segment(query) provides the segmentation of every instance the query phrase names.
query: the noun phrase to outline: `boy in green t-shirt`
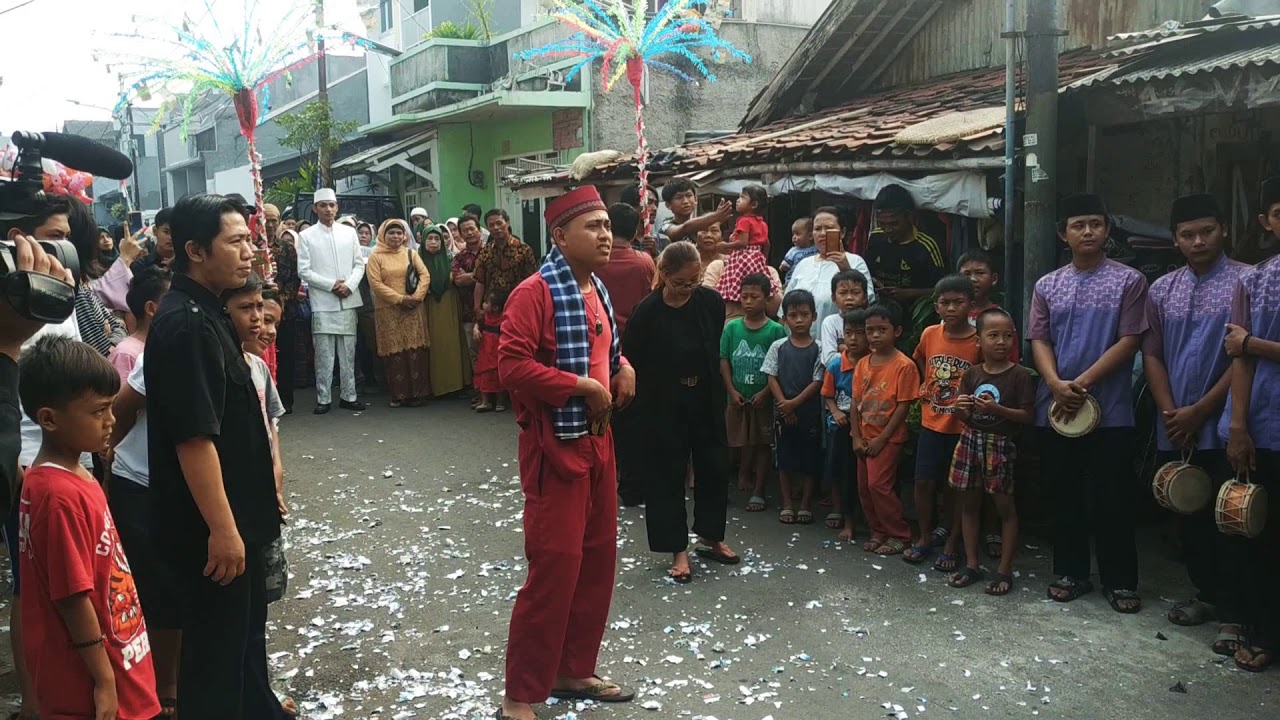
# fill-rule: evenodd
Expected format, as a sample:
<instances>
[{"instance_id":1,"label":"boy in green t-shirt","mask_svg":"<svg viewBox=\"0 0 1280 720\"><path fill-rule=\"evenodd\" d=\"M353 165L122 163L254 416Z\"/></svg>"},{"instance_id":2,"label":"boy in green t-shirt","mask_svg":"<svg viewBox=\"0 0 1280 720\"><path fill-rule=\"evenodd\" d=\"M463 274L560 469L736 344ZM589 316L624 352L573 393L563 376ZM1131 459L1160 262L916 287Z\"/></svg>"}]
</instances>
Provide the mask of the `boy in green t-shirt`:
<instances>
[{"instance_id":1,"label":"boy in green t-shirt","mask_svg":"<svg viewBox=\"0 0 1280 720\"><path fill-rule=\"evenodd\" d=\"M787 336L786 328L765 316L766 302L772 293L771 280L765 274L749 274L741 282L741 304L744 316L729 321L724 328L720 343L721 373L728 395L726 418L728 443L731 448L740 448L742 454L737 488L742 492L752 487L752 494L746 509L750 512L759 512L765 509L764 487L770 463L770 448L773 423L771 394L761 367L767 351L773 343Z\"/></svg>"}]
</instances>

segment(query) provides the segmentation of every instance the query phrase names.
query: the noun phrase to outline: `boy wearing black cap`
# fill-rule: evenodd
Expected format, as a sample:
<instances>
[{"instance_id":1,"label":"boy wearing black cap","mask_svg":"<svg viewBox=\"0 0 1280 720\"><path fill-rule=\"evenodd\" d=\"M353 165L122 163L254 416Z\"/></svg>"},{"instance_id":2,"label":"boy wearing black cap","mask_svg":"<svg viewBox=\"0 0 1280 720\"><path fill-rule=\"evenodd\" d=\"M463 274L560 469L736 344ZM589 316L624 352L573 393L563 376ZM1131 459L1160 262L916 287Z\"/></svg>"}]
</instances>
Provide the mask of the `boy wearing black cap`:
<instances>
[{"instance_id":1,"label":"boy wearing black cap","mask_svg":"<svg viewBox=\"0 0 1280 720\"><path fill-rule=\"evenodd\" d=\"M917 228L914 222L915 203L908 191L900 185L892 184L882 189L874 201L874 211L877 227L870 235L866 258L877 292L908 307L919 298L932 295L934 284L943 276L945 262L938 244L934 239Z\"/></svg>"},{"instance_id":2,"label":"boy wearing black cap","mask_svg":"<svg viewBox=\"0 0 1280 720\"><path fill-rule=\"evenodd\" d=\"M1212 195L1199 194L1177 198L1171 208L1170 225L1176 243L1188 265L1160 278L1151 286L1146 311L1149 327L1142 344L1144 369L1157 410L1156 433L1160 464L1189 456L1190 462L1217 477L1226 464L1224 444L1216 432L1230 384L1230 362L1223 345L1231 315L1231 300L1240 279L1250 268L1225 256L1226 227L1221 207ZM1196 590L1196 596L1168 611L1167 618L1176 625L1195 626L1216 617L1224 621L1237 617L1225 604L1231 600L1219 571L1218 549L1222 544L1215 529L1212 507L1205 507L1182 522L1182 545L1189 577ZM1232 637L1241 631L1234 623L1224 622L1219 635ZM1225 651L1232 643L1221 639L1213 647Z\"/></svg>"},{"instance_id":3,"label":"boy wearing black cap","mask_svg":"<svg viewBox=\"0 0 1280 720\"><path fill-rule=\"evenodd\" d=\"M1233 296L1231 324L1227 326L1226 351L1233 358L1231 388L1217 434L1226 441L1227 460L1235 474L1268 490L1253 502L1263 502L1270 518L1257 538L1249 539L1234 535L1223 535L1226 550L1218 554L1223 576L1237 584L1222 593L1235 599L1243 632L1236 637L1235 664L1245 671L1260 672L1272 664L1280 647L1280 617L1274 600L1280 595L1280 576L1274 571L1275 559L1280 553L1280 524L1274 519L1280 511L1280 353L1280 265L1273 259L1263 262L1244 275ZM1261 204L1263 225L1276 234L1280 229L1280 177L1263 182Z\"/></svg>"},{"instance_id":4,"label":"boy wearing black cap","mask_svg":"<svg viewBox=\"0 0 1280 720\"><path fill-rule=\"evenodd\" d=\"M1049 598L1067 603L1093 590L1090 575L1090 517L1096 526L1096 552L1104 593L1115 611L1125 613L1138 612L1142 603L1135 591L1138 571L1132 515L1135 503L1127 462L1135 439L1130 368L1146 327L1147 282L1138 271L1107 258L1104 249L1111 226L1103 200L1095 195L1074 195L1060 201L1058 235L1071 249L1072 263L1037 280L1030 315L1029 332L1035 365L1043 379L1037 392L1036 423L1042 430L1043 465L1049 480L1051 502L1055 506L1054 572L1060 578L1049 586ZM1081 437L1068 438L1049 429L1050 404L1057 402L1053 414L1058 421L1073 419L1091 396L1098 403L1098 426Z\"/></svg>"}]
</instances>

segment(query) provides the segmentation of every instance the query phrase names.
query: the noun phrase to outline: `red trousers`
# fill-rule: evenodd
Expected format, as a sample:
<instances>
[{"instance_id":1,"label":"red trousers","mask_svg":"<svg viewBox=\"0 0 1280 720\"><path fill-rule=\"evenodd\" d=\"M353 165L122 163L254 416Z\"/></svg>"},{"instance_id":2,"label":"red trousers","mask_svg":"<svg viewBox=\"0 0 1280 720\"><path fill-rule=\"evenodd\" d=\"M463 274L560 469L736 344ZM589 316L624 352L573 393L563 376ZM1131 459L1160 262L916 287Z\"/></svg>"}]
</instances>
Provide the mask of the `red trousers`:
<instances>
[{"instance_id":1,"label":"red trousers","mask_svg":"<svg viewBox=\"0 0 1280 720\"><path fill-rule=\"evenodd\" d=\"M903 516L903 508L896 490L896 474L904 443L889 442L875 457L858 455L858 489L859 497L873 537L887 539L893 538L910 539L910 530Z\"/></svg>"},{"instance_id":2,"label":"red trousers","mask_svg":"<svg viewBox=\"0 0 1280 720\"><path fill-rule=\"evenodd\" d=\"M515 602L510 625L506 664L506 696L514 702L541 703L549 697L557 674L573 678L590 678L595 672L599 650L607 622L615 575L617 524L617 489L612 432L602 437L588 436L565 442L537 432L540 422L519 434L519 466L525 505L523 521L528 577Z\"/></svg>"}]
</instances>

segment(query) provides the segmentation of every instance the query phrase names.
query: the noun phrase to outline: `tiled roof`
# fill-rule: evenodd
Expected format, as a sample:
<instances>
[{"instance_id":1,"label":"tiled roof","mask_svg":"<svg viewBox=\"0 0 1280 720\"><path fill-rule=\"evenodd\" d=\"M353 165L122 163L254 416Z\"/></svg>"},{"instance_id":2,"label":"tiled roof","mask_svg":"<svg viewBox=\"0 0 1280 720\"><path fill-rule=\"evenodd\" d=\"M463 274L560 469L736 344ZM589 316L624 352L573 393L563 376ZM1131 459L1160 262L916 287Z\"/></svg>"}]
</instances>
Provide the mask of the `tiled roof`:
<instances>
[{"instance_id":1,"label":"tiled roof","mask_svg":"<svg viewBox=\"0 0 1280 720\"><path fill-rule=\"evenodd\" d=\"M760 128L707 142L689 144L653 153L651 171L663 173L687 173L745 165L843 160L991 157L1003 153L1003 127L982 130L961 139L928 146L895 145L894 138L901 131L920 122L952 113L1004 105L1004 68L988 68L936 78L926 83L879 92L809 116L780 120ZM1105 60L1097 51L1081 50L1060 57L1059 82L1064 86L1109 67L1113 61ZM636 173L634 156L628 156L596 168L588 178L598 180Z\"/></svg>"}]
</instances>

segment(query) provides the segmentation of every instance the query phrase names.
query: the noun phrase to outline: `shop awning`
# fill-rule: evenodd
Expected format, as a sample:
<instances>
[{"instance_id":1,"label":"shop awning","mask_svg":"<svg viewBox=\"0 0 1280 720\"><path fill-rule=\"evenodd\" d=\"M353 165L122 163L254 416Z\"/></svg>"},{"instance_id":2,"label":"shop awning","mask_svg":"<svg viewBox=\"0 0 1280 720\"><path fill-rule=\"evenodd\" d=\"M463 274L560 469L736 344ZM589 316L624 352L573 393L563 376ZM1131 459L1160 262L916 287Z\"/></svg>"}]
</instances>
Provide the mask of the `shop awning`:
<instances>
[{"instance_id":1,"label":"shop awning","mask_svg":"<svg viewBox=\"0 0 1280 720\"><path fill-rule=\"evenodd\" d=\"M331 169L335 176L342 177L362 172L379 172L394 166L400 166L435 184L434 167L422 167L422 162L414 162L414 158L428 152L435 140L436 132L432 129L356 153L333 164Z\"/></svg>"}]
</instances>

